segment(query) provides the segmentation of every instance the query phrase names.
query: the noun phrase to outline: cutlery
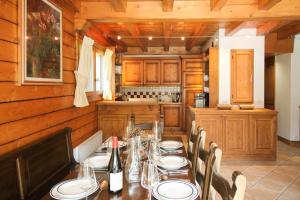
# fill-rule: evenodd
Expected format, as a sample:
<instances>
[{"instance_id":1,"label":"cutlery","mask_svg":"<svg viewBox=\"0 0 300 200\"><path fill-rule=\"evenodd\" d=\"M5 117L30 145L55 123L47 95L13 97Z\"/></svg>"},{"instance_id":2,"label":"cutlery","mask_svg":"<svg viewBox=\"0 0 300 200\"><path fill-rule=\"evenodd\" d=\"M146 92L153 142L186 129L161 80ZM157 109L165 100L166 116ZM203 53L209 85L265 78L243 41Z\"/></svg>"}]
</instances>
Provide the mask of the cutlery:
<instances>
[{"instance_id":1,"label":"cutlery","mask_svg":"<svg viewBox=\"0 0 300 200\"><path fill-rule=\"evenodd\" d=\"M167 170L159 168L157 169L164 174L187 174L188 173L188 169L184 169L174 170Z\"/></svg>"}]
</instances>

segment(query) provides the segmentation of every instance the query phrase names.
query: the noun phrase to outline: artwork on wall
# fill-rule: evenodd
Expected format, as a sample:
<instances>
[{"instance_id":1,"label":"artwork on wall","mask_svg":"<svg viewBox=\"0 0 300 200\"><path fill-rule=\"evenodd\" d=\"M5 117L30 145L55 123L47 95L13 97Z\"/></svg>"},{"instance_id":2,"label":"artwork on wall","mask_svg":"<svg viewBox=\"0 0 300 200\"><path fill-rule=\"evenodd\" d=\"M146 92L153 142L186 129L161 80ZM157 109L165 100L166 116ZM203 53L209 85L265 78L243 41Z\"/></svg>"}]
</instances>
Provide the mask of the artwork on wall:
<instances>
[{"instance_id":1,"label":"artwork on wall","mask_svg":"<svg viewBox=\"0 0 300 200\"><path fill-rule=\"evenodd\" d=\"M20 0L22 3L22 9L18 12L21 12L22 28L19 33L22 39L20 47L21 61L20 70L21 74L22 84L47 84L62 83L62 11L48 0Z\"/></svg>"}]
</instances>

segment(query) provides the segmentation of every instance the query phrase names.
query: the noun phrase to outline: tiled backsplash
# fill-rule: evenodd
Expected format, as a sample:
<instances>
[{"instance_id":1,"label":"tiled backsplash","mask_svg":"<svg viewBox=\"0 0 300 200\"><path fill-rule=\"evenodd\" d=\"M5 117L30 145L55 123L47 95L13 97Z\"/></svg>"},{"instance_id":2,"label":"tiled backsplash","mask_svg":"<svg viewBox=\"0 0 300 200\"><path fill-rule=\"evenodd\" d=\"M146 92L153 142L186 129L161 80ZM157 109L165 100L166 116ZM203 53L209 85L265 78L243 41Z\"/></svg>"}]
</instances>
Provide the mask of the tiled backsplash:
<instances>
[{"instance_id":1,"label":"tiled backsplash","mask_svg":"<svg viewBox=\"0 0 300 200\"><path fill-rule=\"evenodd\" d=\"M159 95L170 95L173 93L181 93L180 86L158 86L156 87L122 87L121 89L121 93L126 94L128 98L158 98Z\"/></svg>"}]
</instances>

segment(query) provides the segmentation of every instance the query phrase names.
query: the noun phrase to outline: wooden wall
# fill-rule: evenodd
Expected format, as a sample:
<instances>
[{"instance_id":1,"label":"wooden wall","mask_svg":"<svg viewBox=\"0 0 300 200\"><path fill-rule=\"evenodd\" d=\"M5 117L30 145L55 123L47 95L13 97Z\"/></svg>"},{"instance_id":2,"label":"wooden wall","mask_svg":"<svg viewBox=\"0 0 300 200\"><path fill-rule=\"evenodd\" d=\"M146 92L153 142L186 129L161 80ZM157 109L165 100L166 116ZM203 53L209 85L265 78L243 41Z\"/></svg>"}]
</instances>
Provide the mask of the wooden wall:
<instances>
[{"instance_id":1,"label":"wooden wall","mask_svg":"<svg viewBox=\"0 0 300 200\"><path fill-rule=\"evenodd\" d=\"M50 134L67 126L73 128L72 141L74 147L97 130L97 115L95 101L100 98L94 94L89 95L90 102L90 106L83 108L77 108L73 107L73 98L75 87L75 80L73 72L75 68L75 42L74 21L74 13L72 9L62 7L63 11L63 84L54 86L17 86L18 48L18 0L5 0L0 2L0 154L7 152Z\"/></svg>"}]
</instances>

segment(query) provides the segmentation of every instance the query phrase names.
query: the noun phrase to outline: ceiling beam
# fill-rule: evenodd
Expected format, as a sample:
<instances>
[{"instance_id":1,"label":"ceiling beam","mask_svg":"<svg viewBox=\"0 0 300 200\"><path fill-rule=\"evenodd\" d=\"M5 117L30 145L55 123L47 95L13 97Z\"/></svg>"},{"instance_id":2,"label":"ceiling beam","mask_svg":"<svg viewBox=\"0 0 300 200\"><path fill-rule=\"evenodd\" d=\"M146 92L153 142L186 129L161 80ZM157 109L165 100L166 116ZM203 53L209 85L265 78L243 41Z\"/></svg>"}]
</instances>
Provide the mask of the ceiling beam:
<instances>
[{"instance_id":1,"label":"ceiling beam","mask_svg":"<svg viewBox=\"0 0 300 200\"><path fill-rule=\"evenodd\" d=\"M195 28L192 35L190 36L199 36L203 35L203 34L205 30L206 26L206 25L202 23L197 26ZM200 38L190 38L186 40L186 50L189 51L194 47L199 39Z\"/></svg>"},{"instance_id":2,"label":"ceiling beam","mask_svg":"<svg viewBox=\"0 0 300 200\"><path fill-rule=\"evenodd\" d=\"M127 4L127 0L110 0L110 2L112 6L116 12L125 12L126 10Z\"/></svg>"},{"instance_id":3,"label":"ceiling beam","mask_svg":"<svg viewBox=\"0 0 300 200\"><path fill-rule=\"evenodd\" d=\"M89 26L84 32L87 36L92 38L93 39L99 44L103 46L107 46L105 47L111 46L115 46L115 44L110 40L109 40L103 36L101 32L93 23L89 22L88 21Z\"/></svg>"},{"instance_id":4,"label":"ceiling beam","mask_svg":"<svg viewBox=\"0 0 300 200\"><path fill-rule=\"evenodd\" d=\"M115 44L116 48L117 49L122 52L126 52L127 50L127 45L121 40L119 40L115 37L114 36L111 32L107 25L105 24L98 24L96 25L97 27L105 38L107 38L107 40L111 41Z\"/></svg>"},{"instance_id":5,"label":"ceiling beam","mask_svg":"<svg viewBox=\"0 0 300 200\"><path fill-rule=\"evenodd\" d=\"M95 20L99 22L128 22L132 23L145 22L149 22L176 21L181 20L186 22L191 21L225 21L223 22L234 21L264 20L300 20L300 11L299 0L292 0L284 1L271 9L267 10L258 10L257 5L253 4L234 5L230 4L226 5L221 11L211 11L210 4L206 1L193 0L189 1L174 1L174 7L177 10L173 12L163 12L162 7L162 1L128 1L127 4L126 12L117 12L112 10L111 3L106 1L90 2L82 1L80 13L76 14L76 18Z\"/></svg>"},{"instance_id":6,"label":"ceiling beam","mask_svg":"<svg viewBox=\"0 0 300 200\"><path fill-rule=\"evenodd\" d=\"M261 24L257 27L257 35L264 35L274 32L284 26L288 24L289 23L291 22L289 21L267 21L269 22L265 22Z\"/></svg>"},{"instance_id":7,"label":"ceiling beam","mask_svg":"<svg viewBox=\"0 0 300 200\"><path fill-rule=\"evenodd\" d=\"M173 10L174 0L163 0L162 3L162 8L163 12L172 12Z\"/></svg>"},{"instance_id":8,"label":"ceiling beam","mask_svg":"<svg viewBox=\"0 0 300 200\"><path fill-rule=\"evenodd\" d=\"M282 27L282 28L278 30L278 34L277 36L279 40L286 39L294 36L300 33L300 21L296 21L298 22L293 22L287 25Z\"/></svg>"},{"instance_id":9,"label":"ceiling beam","mask_svg":"<svg viewBox=\"0 0 300 200\"><path fill-rule=\"evenodd\" d=\"M227 0L210 0L210 9L213 11L217 11L221 10L224 6L226 4Z\"/></svg>"},{"instance_id":10,"label":"ceiling beam","mask_svg":"<svg viewBox=\"0 0 300 200\"><path fill-rule=\"evenodd\" d=\"M263 10L268 10L274 6L278 3L282 1L280 0L258 0L258 9Z\"/></svg>"},{"instance_id":11,"label":"ceiling beam","mask_svg":"<svg viewBox=\"0 0 300 200\"><path fill-rule=\"evenodd\" d=\"M162 23L163 27L164 43L164 51L169 51L170 44L170 40L169 36L170 37L172 33L172 23L168 22L164 22Z\"/></svg>"},{"instance_id":12,"label":"ceiling beam","mask_svg":"<svg viewBox=\"0 0 300 200\"><path fill-rule=\"evenodd\" d=\"M285 53L291 53L293 52L294 44L294 40L289 38L287 39L278 40L277 37L277 33L270 33L272 34L267 34L265 37L265 53L273 55Z\"/></svg>"},{"instance_id":13,"label":"ceiling beam","mask_svg":"<svg viewBox=\"0 0 300 200\"><path fill-rule=\"evenodd\" d=\"M141 37L140 39L141 35L138 27L136 24L127 24L122 26L127 29L131 36L135 37L136 41L138 45L141 49L143 52L147 52L147 47L145 43Z\"/></svg>"},{"instance_id":14,"label":"ceiling beam","mask_svg":"<svg viewBox=\"0 0 300 200\"><path fill-rule=\"evenodd\" d=\"M243 28L243 24L245 23L242 22L234 22L230 23L227 27L226 25L225 32L225 36L231 36L233 35L242 28Z\"/></svg>"}]
</instances>

